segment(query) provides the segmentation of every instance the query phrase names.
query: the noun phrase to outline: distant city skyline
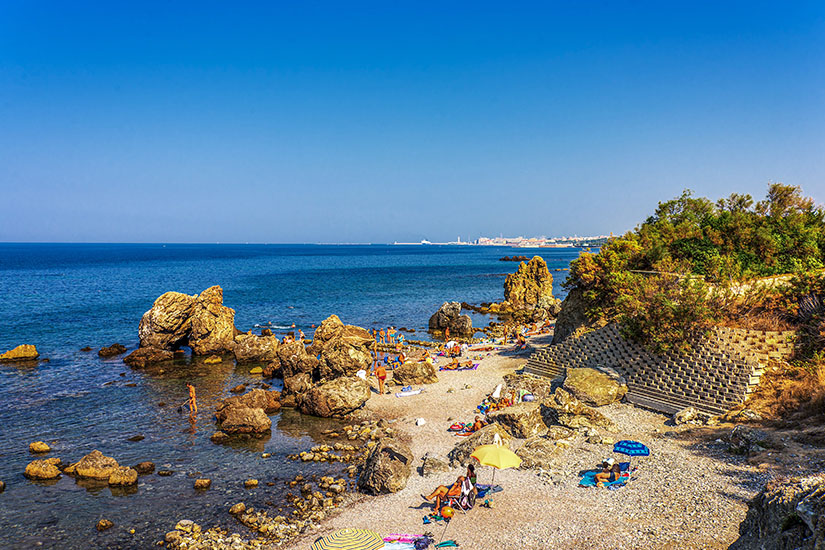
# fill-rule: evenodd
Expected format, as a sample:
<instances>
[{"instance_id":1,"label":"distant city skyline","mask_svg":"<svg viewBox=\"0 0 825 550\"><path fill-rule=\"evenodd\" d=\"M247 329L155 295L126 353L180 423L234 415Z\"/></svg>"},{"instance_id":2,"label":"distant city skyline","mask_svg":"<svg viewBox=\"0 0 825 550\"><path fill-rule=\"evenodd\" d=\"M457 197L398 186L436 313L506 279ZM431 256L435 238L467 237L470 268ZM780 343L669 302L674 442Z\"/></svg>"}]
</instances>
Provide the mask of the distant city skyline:
<instances>
[{"instance_id":1,"label":"distant city skyline","mask_svg":"<svg viewBox=\"0 0 825 550\"><path fill-rule=\"evenodd\" d=\"M762 199L771 181L800 186L821 204L825 197L825 2L625 3L616 4L451 2L447 3L248 3L233 5L206 2L68 3L3 2L0 9L0 241L117 242L443 242L486 235L623 234L652 214L658 202L676 197L687 187L714 200L736 191Z\"/></svg>"}]
</instances>

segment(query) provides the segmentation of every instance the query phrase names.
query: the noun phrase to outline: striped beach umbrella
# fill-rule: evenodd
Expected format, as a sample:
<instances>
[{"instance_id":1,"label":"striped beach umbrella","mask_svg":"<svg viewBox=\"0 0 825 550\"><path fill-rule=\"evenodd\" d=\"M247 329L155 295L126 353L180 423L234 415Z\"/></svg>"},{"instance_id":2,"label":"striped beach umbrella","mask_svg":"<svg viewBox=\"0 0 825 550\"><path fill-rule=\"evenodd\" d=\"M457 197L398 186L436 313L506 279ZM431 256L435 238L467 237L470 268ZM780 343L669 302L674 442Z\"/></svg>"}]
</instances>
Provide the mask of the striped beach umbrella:
<instances>
[{"instance_id":1,"label":"striped beach umbrella","mask_svg":"<svg viewBox=\"0 0 825 550\"><path fill-rule=\"evenodd\" d=\"M623 454L629 457L631 461L633 456L649 456L650 452L649 448L640 442L628 440L623 440L614 444L614 449L612 450L616 453Z\"/></svg>"},{"instance_id":2,"label":"striped beach umbrella","mask_svg":"<svg viewBox=\"0 0 825 550\"><path fill-rule=\"evenodd\" d=\"M347 528L336 532L320 539L313 543L310 550L375 550L384 547L384 542L381 536L372 531L364 529Z\"/></svg>"}]
</instances>

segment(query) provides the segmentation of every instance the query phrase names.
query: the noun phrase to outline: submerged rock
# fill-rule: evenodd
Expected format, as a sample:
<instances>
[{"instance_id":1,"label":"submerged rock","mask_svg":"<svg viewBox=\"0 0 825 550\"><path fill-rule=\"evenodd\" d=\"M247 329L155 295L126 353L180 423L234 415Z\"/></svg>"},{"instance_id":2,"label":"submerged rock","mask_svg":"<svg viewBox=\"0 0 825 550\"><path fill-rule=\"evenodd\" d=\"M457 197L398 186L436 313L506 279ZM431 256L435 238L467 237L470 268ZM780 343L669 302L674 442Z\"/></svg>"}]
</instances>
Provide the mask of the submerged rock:
<instances>
[{"instance_id":1,"label":"submerged rock","mask_svg":"<svg viewBox=\"0 0 825 550\"><path fill-rule=\"evenodd\" d=\"M154 348L143 347L132 352L123 359L124 363L135 368L144 368L150 365L172 360L174 356L173 352Z\"/></svg>"},{"instance_id":2,"label":"submerged rock","mask_svg":"<svg viewBox=\"0 0 825 550\"><path fill-rule=\"evenodd\" d=\"M473 335L475 331L472 325L472 319L467 315L461 315L461 304L458 302L444 302L436 313L429 319L428 326L430 330L444 331L448 327L451 335L469 337Z\"/></svg>"},{"instance_id":3,"label":"submerged rock","mask_svg":"<svg viewBox=\"0 0 825 550\"><path fill-rule=\"evenodd\" d=\"M107 519L101 519L96 525L97 532L98 531L104 531L114 526L113 522Z\"/></svg>"},{"instance_id":4,"label":"submerged rock","mask_svg":"<svg viewBox=\"0 0 825 550\"><path fill-rule=\"evenodd\" d=\"M360 490L374 495L388 493L395 493L405 488L412 471L413 456L409 448L396 439L386 438L378 442L371 451L365 463L357 485Z\"/></svg>"},{"instance_id":5,"label":"submerged rock","mask_svg":"<svg viewBox=\"0 0 825 550\"><path fill-rule=\"evenodd\" d=\"M0 362L30 361L39 358L39 353L34 345L22 344L4 353L0 354Z\"/></svg>"},{"instance_id":6,"label":"submerged rock","mask_svg":"<svg viewBox=\"0 0 825 550\"><path fill-rule=\"evenodd\" d=\"M126 352L126 347L119 343L115 343L108 347L101 348L98 352L98 355L102 358L106 358L116 356Z\"/></svg>"},{"instance_id":7,"label":"submerged rock","mask_svg":"<svg viewBox=\"0 0 825 550\"><path fill-rule=\"evenodd\" d=\"M303 413L321 417L339 417L349 413L362 406L371 397L371 387L366 381L356 376L344 376L313 387L304 393L298 396L298 406Z\"/></svg>"},{"instance_id":8,"label":"submerged rock","mask_svg":"<svg viewBox=\"0 0 825 550\"><path fill-rule=\"evenodd\" d=\"M149 461L145 461L136 465L133 469L140 475L148 475L153 473L155 469L155 464Z\"/></svg>"}]
</instances>

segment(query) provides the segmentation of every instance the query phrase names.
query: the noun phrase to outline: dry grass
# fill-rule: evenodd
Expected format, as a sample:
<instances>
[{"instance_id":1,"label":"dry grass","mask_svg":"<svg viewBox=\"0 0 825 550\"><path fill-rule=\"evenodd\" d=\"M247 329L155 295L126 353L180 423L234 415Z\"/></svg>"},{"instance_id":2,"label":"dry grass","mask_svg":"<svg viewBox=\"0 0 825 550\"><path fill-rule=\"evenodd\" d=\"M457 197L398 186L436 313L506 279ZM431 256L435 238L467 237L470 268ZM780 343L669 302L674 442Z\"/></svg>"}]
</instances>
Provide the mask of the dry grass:
<instances>
[{"instance_id":1,"label":"dry grass","mask_svg":"<svg viewBox=\"0 0 825 550\"><path fill-rule=\"evenodd\" d=\"M749 401L749 406L770 420L788 420L799 422L807 419L814 420L825 418L825 364L819 364L805 369L785 364L776 366L762 376L759 388Z\"/></svg>"},{"instance_id":2,"label":"dry grass","mask_svg":"<svg viewBox=\"0 0 825 550\"><path fill-rule=\"evenodd\" d=\"M752 312L742 315L735 315L724 319L721 323L725 327L767 331L778 331L795 330L799 328L798 325L789 320L787 316L777 311L760 311L758 312Z\"/></svg>"}]
</instances>

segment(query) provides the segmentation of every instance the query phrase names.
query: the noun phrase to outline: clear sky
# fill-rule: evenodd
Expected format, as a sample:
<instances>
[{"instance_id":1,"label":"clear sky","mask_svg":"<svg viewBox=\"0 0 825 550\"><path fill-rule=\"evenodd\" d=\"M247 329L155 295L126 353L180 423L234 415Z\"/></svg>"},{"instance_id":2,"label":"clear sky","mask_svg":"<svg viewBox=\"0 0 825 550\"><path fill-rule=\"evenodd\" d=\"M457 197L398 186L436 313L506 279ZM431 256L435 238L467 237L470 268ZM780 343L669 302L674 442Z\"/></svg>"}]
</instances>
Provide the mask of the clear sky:
<instances>
[{"instance_id":1,"label":"clear sky","mask_svg":"<svg viewBox=\"0 0 825 550\"><path fill-rule=\"evenodd\" d=\"M806 193L825 203L825 2L456 2L168 2L43 2L0 0L0 241L195 242L370 242L488 236L596 234L627 231L651 213L658 201L672 198L688 187L714 199L736 191L762 198L770 181L801 185Z\"/></svg>"}]
</instances>

